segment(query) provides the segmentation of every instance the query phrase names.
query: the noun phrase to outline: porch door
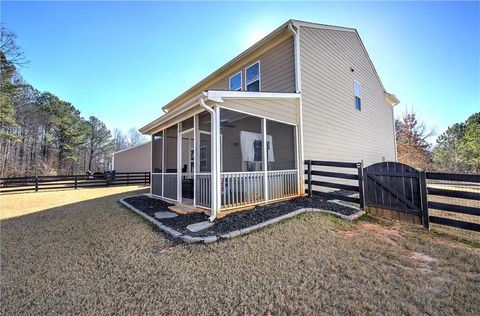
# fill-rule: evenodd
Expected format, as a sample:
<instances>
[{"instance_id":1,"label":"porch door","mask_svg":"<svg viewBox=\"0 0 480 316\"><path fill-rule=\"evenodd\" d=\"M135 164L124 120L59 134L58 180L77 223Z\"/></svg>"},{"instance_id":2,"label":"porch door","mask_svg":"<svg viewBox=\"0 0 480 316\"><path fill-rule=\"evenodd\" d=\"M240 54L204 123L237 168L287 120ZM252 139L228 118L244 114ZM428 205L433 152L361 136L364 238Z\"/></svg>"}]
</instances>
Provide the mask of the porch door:
<instances>
[{"instance_id":1,"label":"porch door","mask_svg":"<svg viewBox=\"0 0 480 316\"><path fill-rule=\"evenodd\" d=\"M194 131L190 130L181 133L181 155L180 159L181 163L181 202L187 204L193 204L194 196L194 179L195 157Z\"/></svg>"}]
</instances>

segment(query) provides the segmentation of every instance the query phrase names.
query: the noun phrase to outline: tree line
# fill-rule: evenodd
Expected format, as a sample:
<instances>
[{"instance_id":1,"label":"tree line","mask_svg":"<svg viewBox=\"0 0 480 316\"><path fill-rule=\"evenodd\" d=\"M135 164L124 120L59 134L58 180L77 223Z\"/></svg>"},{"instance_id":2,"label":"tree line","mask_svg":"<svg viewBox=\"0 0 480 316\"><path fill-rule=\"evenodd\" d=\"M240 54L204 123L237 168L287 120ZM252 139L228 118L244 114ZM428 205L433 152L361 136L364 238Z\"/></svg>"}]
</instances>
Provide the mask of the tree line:
<instances>
[{"instance_id":1,"label":"tree line","mask_svg":"<svg viewBox=\"0 0 480 316\"><path fill-rule=\"evenodd\" d=\"M435 133L426 127L424 123L419 121L414 113L404 113L401 119L395 120L398 161L409 165L421 170L429 170L441 172L475 174L480 174L480 111L473 114L463 122L456 123L448 127L447 130L438 136L434 145L432 145L426 140Z\"/></svg>"},{"instance_id":2,"label":"tree line","mask_svg":"<svg viewBox=\"0 0 480 316\"><path fill-rule=\"evenodd\" d=\"M64 174L65 175L83 173L88 170L93 172L106 170L114 151L125 149L145 141L145 137L133 128L125 135L120 129L115 129L113 134L100 119L94 116L85 119L75 106L51 93L39 91L23 80L17 68L27 64L23 53L16 43L16 35L1 25L0 70L0 177Z\"/></svg>"}]
</instances>

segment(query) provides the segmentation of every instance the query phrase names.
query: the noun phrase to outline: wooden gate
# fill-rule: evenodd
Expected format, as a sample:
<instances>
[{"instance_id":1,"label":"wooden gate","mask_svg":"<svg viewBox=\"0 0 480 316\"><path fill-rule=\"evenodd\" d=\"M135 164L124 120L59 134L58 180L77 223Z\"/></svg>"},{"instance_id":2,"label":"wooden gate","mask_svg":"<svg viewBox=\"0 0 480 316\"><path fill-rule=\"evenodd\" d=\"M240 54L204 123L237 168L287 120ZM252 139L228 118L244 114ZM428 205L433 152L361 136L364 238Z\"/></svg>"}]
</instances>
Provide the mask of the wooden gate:
<instances>
[{"instance_id":1,"label":"wooden gate","mask_svg":"<svg viewBox=\"0 0 480 316\"><path fill-rule=\"evenodd\" d=\"M427 193L422 191L424 179L424 175L417 170L405 164L394 162L384 162L374 164L364 168L364 178L365 204L367 212L372 214L389 218L397 219L419 224L422 224L422 210L426 207L423 195Z\"/></svg>"}]
</instances>

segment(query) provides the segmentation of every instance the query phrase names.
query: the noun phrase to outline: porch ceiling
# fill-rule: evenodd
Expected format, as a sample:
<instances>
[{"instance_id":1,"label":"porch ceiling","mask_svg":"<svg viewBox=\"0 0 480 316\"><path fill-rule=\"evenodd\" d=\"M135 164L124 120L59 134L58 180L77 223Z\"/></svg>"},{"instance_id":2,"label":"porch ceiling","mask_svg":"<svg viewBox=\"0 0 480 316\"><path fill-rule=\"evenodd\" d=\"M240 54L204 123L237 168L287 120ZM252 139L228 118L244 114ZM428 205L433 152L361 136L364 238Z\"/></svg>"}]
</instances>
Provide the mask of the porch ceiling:
<instances>
[{"instance_id":1,"label":"porch ceiling","mask_svg":"<svg viewBox=\"0 0 480 316\"><path fill-rule=\"evenodd\" d=\"M235 110L246 112L255 115L272 118L290 123L295 124L298 118L297 107L298 101L301 97L301 93L283 93L261 92L229 91L208 90L200 94L181 105L163 115L140 129L143 134L153 135L155 133L171 126L205 110L199 103L200 98L204 99L206 104L212 107L217 104Z\"/></svg>"}]
</instances>

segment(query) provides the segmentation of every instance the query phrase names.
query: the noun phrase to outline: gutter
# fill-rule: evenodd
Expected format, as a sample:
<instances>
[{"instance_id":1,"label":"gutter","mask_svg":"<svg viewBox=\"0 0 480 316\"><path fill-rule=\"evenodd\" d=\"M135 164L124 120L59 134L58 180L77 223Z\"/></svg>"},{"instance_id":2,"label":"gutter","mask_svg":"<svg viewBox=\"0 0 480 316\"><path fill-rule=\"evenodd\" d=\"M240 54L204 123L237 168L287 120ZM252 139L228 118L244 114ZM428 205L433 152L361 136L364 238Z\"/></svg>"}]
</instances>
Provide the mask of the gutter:
<instances>
[{"instance_id":1,"label":"gutter","mask_svg":"<svg viewBox=\"0 0 480 316\"><path fill-rule=\"evenodd\" d=\"M206 101L201 97L199 100L199 104L209 112L211 116L211 123L210 121L211 129L211 158L212 156L211 163L211 183L212 187L211 192L211 216L209 217L209 221L212 222L216 219L217 213L217 196L216 192L218 187L217 184L217 178L216 176L217 172L216 168L217 164L216 163L217 154L216 133L216 112L204 102Z\"/></svg>"}]
</instances>

